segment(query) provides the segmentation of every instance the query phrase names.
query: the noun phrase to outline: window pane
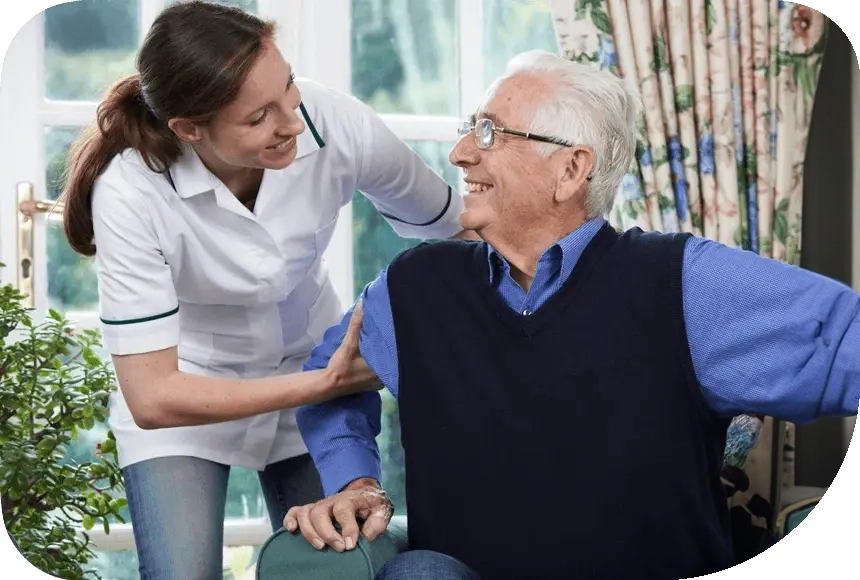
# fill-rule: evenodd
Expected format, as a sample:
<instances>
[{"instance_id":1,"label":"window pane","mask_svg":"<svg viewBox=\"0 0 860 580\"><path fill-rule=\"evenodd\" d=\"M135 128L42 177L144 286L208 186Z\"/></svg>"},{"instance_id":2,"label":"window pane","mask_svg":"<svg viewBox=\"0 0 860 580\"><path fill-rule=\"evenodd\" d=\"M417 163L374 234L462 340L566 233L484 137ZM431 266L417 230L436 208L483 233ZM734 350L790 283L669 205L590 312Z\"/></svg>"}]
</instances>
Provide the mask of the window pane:
<instances>
[{"instance_id":1,"label":"window pane","mask_svg":"<svg viewBox=\"0 0 860 580\"><path fill-rule=\"evenodd\" d=\"M45 12L45 94L48 99L59 100L99 100L112 83L122 77L134 72L134 63L139 37L139 0L80 0L48 8Z\"/></svg>"},{"instance_id":2,"label":"window pane","mask_svg":"<svg viewBox=\"0 0 860 580\"><path fill-rule=\"evenodd\" d=\"M353 202L354 285L358 294L401 252L418 244L421 240L400 239L374 207L362 194L356 192ZM401 445L399 416L397 403L388 391L384 390L382 394L382 429L377 440L381 454L383 483L395 506L397 514L405 514L405 487L403 453ZM456 189L460 180L460 170L448 163L448 154L455 143L425 141L408 143L425 161Z\"/></svg>"},{"instance_id":3,"label":"window pane","mask_svg":"<svg viewBox=\"0 0 860 580\"><path fill-rule=\"evenodd\" d=\"M255 576L257 558L261 550L261 546L243 546L239 547L225 547L223 553L223 580L252 580Z\"/></svg>"},{"instance_id":4,"label":"window pane","mask_svg":"<svg viewBox=\"0 0 860 580\"><path fill-rule=\"evenodd\" d=\"M352 0L352 36L351 41L352 93L381 113L435 114L457 116L459 112L456 0L438 0L432 3L421 0Z\"/></svg>"},{"instance_id":5,"label":"window pane","mask_svg":"<svg viewBox=\"0 0 860 580\"><path fill-rule=\"evenodd\" d=\"M46 223L48 300L49 306L62 312L73 311L93 311L97 309L98 300L97 283L94 264L92 260L76 254L67 243L60 214L49 215ZM47 196L51 199L56 199L61 192L66 166L66 157L69 146L82 129L75 127L47 127L45 133L45 151Z\"/></svg>"},{"instance_id":6,"label":"window pane","mask_svg":"<svg viewBox=\"0 0 860 580\"><path fill-rule=\"evenodd\" d=\"M132 550L112 551L108 552L96 551L96 558L92 562L90 568L99 574L103 580L140 580L139 563L136 550Z\"/></svg>"},{"instance_id":7,"label":"window pane","mask_svg":"<svg viewBox=\"0 0 860 580\"><path fill-rule=\"evenodd\" d=\"M252 519L264 517L268 523L268 515L257 472L251 469L236 467L231 467L228 486L226 505L225 518L230 519Z\"/></svg>"},{"instance_id":8,"label":"window pane","mask_svg":"<svg viewBox=\"0 0 860 580\"><path fill-rule=\"evenodd\" d=\"M534 49L543 49L558 55L558 49L549 0L483 0L484 20L484 79L487 86L504 73L508 60L516 54Z\"/></svg>"}]
</instances>

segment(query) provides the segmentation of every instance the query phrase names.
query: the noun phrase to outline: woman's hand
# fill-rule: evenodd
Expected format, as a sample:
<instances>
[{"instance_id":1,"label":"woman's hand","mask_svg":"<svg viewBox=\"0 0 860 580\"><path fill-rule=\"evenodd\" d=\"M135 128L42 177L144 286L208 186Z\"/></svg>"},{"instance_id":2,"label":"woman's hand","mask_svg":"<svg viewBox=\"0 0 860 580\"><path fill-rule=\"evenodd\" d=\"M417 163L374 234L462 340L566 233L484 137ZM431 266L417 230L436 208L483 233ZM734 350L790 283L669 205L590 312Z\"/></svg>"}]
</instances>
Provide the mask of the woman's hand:
<instances>
[{"instance_id":1,"label":"woman's hand","mask_svg":"<svg viewBox=\"0 0 860 580\"><path fill-rule=\"evenodd\" d=\"M330 395L334 397L352 394L363 391L378 390L383 386L376 375L369 367L362 357L359 348L360 333L363 317L362 301L358 300L352 313L346 334L342 342L329 360L326 371L332 377L332 391Z\"/></svg>"}]
</instances>

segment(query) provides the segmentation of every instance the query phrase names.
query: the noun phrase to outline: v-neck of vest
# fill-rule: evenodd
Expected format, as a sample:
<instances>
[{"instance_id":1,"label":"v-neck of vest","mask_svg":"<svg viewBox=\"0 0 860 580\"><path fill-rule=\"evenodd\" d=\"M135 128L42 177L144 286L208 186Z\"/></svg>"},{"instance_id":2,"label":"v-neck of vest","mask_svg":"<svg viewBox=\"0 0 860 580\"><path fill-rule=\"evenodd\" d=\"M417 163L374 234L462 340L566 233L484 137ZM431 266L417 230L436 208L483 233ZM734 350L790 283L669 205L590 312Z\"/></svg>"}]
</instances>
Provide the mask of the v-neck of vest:
<instances>
[{"instance_id":1,"label":"v-neck of vest","mask_svg":"<svg viewBox=\"0 0 860 580\"><path fill-rule=\"evenodd\" d=\"M489 295L488 302L502 320L517 330L530 337L539 332L547 323L555 318L571 304L575 296L602 257L618 239L618 234L612 226L604 224L584 250L569 276L552 296L536 311L526 315L515 311L506 304L498 291L497 284L489 282L489 262L485 256L482 263L486 265L482 272L485 287Z\"/></svg>"}]
</instances>

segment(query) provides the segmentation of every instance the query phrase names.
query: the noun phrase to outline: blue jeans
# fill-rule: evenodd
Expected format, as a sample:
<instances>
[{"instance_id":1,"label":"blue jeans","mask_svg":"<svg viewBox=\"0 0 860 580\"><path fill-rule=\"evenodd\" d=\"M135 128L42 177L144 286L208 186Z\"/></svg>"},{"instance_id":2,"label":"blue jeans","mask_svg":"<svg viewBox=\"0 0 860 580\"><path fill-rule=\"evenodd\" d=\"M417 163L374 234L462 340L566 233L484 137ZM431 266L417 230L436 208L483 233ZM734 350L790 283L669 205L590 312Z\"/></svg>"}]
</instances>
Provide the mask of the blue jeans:
<instances>
[{"instance_id":1,"label":"blue jeans","mask_svg":"<svg viewBox=\"0 0 860 580\"><path fill-rule=\"evenodd\" d=\"M192 457L178 456L153 459L134 464L123 469L123 476L140 567L141 580L221 580L223 576L223 525L230 466ZM302 505L322 499L323 492L318 473L308 454L274 463L258 473L273 532L280 528L287 510L294 505Z\"/></svg>"},{"instance_id":2,"label":"blue jeans","mask_svg":"<svg viewBox=\"0 0 860 580\"><path fill-rule=\"evenodd\" d=\"M374 580L480 580L478 574L455 558L436 552L421 550L415 550L402 553L387 563L376 576Z\"/></svg>"}]
</instances>

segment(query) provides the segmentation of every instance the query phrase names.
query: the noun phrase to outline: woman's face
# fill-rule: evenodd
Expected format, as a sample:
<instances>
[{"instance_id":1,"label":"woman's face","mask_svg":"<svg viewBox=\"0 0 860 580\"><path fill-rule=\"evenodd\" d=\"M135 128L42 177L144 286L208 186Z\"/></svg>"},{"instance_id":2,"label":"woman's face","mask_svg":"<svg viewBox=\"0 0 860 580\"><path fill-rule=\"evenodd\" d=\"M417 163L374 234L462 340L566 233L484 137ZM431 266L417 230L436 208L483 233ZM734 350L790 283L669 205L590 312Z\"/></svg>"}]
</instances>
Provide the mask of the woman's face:
<instances>
[{"instance_id":1,"label":"woman's face","mask_svg":"<svg viewBox=\"0 0 860 580\"><path fill-rule=\"evenodd\" d=\"M197 128L199 139L195 144L202 156L221 165L266 169L281 169L288 166L295 159L297 150L297 136L305 130L305 124L298 111L302 96L295 84L291 68L273 42L265 42L262 52L250 71L236 98L227 106L220 110L210 122Z\"/></svg>"}]
</instances>

